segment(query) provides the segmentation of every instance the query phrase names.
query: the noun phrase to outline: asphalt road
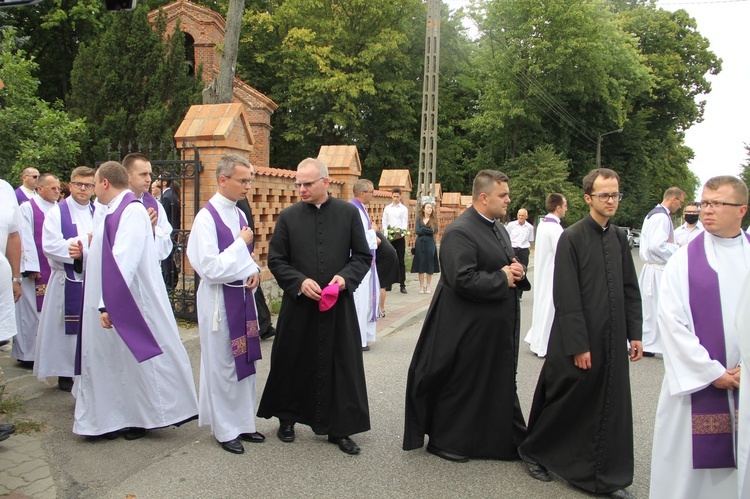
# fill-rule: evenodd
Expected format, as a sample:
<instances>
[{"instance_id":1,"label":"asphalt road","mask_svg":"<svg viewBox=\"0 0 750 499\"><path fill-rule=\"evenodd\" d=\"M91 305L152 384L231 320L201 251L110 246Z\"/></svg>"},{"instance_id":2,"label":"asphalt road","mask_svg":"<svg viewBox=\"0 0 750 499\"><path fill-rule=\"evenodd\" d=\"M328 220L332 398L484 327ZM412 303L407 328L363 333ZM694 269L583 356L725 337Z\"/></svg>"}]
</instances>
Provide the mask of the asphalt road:
<instances>
[{"instance_id":1,"label":"asphalt road","mask_svg":"<svg viewBox=\"0 0 750 499\"><path fill-rule=\"evenodd\" d=\"M372 431L353 437L363 450L359 456L348 456L304 426L297 426L297 441L283 444L275 437L277 420L258 420L258 429L268 437L263 444L245 444L246 454L238 456L227 453L218 446L207 428L192 422L182 427L151 431L145 438L135 441L86 440L71 433L74 400L69 395L53 388L27 402L24 417L44 422L47 428L39 434L58 489L58 497L215 498L253 496L274 497L453 497L554 498L595 497L570 486L558 479L548 484L530 478L520 461L473 460L464 464L450 463L419 450L407 452L401 450L406 373L422 322L423 313L410 325L378 341L368 353L364 354L372 425ZM632 365L631 373L634 413L635 452L635 479L630 491L638 498L647 498L654 415L663 374L661 358L648 358ZM519 394L524 413L528 414L542 360L535 357L522 342L518 376ZM533 292L525 294L522 304L522 337L529 328ZM185 342L196 374L199 363L199 340L196 335ZM257 380L258 394L262 392L269 366L268 361L260 361ZM269 359L271 343L267 341L262 343L264 359ZM640 268L640 261L634 252L636 264Z\"/></svg>"}]
</instances>

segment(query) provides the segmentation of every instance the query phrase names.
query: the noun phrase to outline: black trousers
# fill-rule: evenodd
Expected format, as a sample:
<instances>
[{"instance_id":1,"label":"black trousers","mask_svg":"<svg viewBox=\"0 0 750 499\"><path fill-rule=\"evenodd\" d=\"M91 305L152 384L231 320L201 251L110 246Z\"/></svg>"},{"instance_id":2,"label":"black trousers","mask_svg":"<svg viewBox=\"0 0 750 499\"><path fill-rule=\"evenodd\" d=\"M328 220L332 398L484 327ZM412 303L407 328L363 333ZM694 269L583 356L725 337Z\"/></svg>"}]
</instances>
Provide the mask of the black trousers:
<instances>
[{"instance_id":1,"label":"black trousers","mask_svg":"<svg viewBox=\"0 0 750 499\"><path fill-rule=\"evenodd\" d=\"M406 274L404 256L405 258L405 245L406 237L401 238L390 241L392 245L395 249L397 254L399 269L399 282L401 287L405 287L405 278Z\"/></svg>"}]
</instances>

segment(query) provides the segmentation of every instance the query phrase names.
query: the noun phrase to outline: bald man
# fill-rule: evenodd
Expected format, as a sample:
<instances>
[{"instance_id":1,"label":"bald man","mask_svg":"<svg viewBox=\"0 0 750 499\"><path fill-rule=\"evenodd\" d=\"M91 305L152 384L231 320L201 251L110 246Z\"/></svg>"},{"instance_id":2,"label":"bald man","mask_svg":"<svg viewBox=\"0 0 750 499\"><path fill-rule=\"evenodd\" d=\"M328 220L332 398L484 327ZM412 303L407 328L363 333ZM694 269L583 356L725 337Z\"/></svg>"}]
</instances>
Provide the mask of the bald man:
<instances>
[{"instance_id":1,"label":"bald man","mask_svg":"<svg viewBox=\"0 0 750 499\"><path fill-rule=\"evenodd\" d=\"M533 225L528 222L528 211L524 208L520 208L517 213L517 220L508 223L507 229L511 238L512 247L518 261L523 265L525 270L528 267L530 254L530 245L534 238L534 230ZM519 298L524 293L519 290Z\"/></svg>"}]
</instances>

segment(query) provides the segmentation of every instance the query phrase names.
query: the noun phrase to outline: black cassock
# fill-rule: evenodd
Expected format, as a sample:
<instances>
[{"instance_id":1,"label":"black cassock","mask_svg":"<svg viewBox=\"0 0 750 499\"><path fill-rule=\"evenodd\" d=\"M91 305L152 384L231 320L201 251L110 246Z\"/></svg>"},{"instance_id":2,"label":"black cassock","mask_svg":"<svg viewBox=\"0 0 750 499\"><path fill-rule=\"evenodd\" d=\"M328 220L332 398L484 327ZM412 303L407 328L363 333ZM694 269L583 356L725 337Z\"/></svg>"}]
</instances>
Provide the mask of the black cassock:
<instances>
[{"instance_id":1,"label":"black cassock","mask_svg":"<svg viewBox=\"0 0 750 499\"><path fill-rule=\"evenodd\" d=\"M419 338L408 373L406 397L404 451L423 447L425 434L429 435L431 445L448 452L479 458L517 459L517 445L525 438L526 430L516 391L516 375L520 322L520 309L517 289L531 289L526 278L517 283L518 288L508 288L506 275L500 268L510 264L513 256L510 240L504 227L482 217L472 206L447 227L441 242L440 253L441 277Z\"/></svg>"},{"instance_id":2,"label":"black cassock","mask_svg":"<svg viewBox=\"0 0 750 499\"><path fill-rule=\"evenodd\" d=\"M314 205L301 202L282 210L270 241L268 266L284 292L271 357L271 368L259 406L258 416L266 418L276 417L310 426L316 434L345 436L370 430L369 412L361 347L361 339L353 297L354 291L370 268L372 258L357 209L354 205L330 197L319 209ZM337 303L328 311L320 313L317 302L300 294L301 283L308 277L316 280L323 289L337 273L346 280L346 289L340 292Z\"/></svg>"},{"instance_id":3,"label":"black cassock","mask_svg":"<svg viewBox=\"0 0 750 499\"><path fill-rule=\"evenodd\" d=\"M609 493L632 484L634 469L632 407L631 400L627 340L642 340L641 298L635 269L624 231L611 224L604 230L590 215L565 230L559 241L556 254L553 293L555 316L550 337L547 356L538 381L529 421L529 436L521 447L523 453L576 486L595 493ZM591 351L592 369L582 370L574 366L573 355Z\"/></svg>"}]
</instances>

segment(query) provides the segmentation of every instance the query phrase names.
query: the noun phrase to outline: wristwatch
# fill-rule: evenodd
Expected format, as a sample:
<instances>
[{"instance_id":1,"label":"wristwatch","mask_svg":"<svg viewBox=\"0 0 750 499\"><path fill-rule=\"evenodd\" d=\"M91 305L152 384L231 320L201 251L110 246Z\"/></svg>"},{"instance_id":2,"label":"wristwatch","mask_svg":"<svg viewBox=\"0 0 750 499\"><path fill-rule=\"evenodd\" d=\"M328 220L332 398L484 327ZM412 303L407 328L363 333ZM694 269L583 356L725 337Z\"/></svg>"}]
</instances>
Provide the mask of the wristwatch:
<instances>
[{"instance_id":1,"label":"wristwatch","mask_svg":"<svg viewBox=\"0 0 750 499\"><path fill-rule=\"evenodd\" d=\"M20 277L14 277L13 279L12 277L12 282L15 283L22 283L23 279Z\"/></svg>"}]
</instances>

